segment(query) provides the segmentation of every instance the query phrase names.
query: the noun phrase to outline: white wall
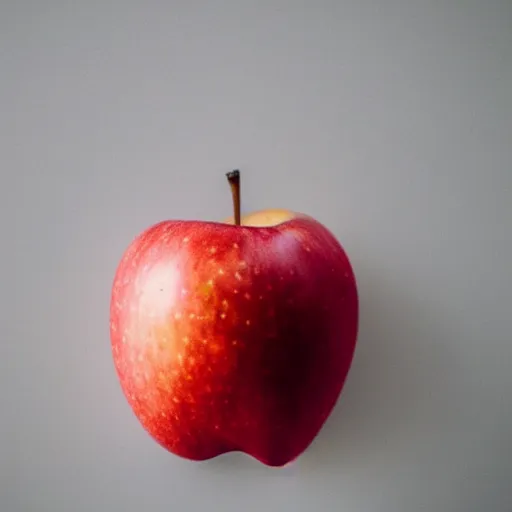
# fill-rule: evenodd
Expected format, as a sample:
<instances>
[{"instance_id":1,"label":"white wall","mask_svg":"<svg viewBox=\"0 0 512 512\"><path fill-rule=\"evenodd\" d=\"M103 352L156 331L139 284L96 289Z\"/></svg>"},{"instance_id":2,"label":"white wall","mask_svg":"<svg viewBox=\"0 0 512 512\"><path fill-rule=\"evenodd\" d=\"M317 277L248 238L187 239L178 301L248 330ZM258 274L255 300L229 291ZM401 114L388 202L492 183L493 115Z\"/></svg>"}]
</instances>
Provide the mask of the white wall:
<instances>
[{"instance_id":1,"label":"white wall","mask_svg":"<svg viewBox=\"0 0 512 512\"><path fill-rule=\"evenodd\" d=\"M511 510L512 453L512 326L512 4L508 1L266 1L70 2L23 0L0 5L0 508L1 512L196 511L506 512ZM242 455L230 455L202 464L187 463L165 452L145 434L123 398L111 361L108 326L110 284L120 255L135 233L166 217L219 219L232 212L224 172L236 166L243 170L244 208L287 207L315 215L336 234L352 258L361 291L361 327L358 349L342 399L318 439L296 464L283 470L268 469Z\"/></svg>"}]
</instances>

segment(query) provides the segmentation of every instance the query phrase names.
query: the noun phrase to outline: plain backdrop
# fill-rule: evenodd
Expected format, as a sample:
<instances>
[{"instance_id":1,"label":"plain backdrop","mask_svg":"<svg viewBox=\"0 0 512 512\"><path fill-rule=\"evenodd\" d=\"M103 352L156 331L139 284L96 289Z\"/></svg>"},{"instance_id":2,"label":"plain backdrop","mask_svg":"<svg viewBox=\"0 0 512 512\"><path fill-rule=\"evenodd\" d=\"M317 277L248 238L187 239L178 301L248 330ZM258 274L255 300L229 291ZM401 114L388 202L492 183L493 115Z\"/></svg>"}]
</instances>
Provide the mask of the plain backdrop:
<instances>
[{"instance_id":1,"label":"plain backdrop","mask_svg":"<svg viewBox=\"0 0 512 512\"><path fill-rule=\"evenodd\" d=\"M509 512L512 508L512 113L512 3L508 1L234 1L19 1L0 4L0 508L1 512L232 511L326 512ZM360 336L355 358L342 398L318 438L297 462L284 470L270 469L239 453L198 464L178 459L162 449L145 434L124 399L114 371L109 340L110 287L119 258L134 235L164 218L219 220L232 212L225 171L241 168L244 210L281 206L311 214L333 231L350 255L358 280L361 304Z\"/></svg>"}]
</instances>

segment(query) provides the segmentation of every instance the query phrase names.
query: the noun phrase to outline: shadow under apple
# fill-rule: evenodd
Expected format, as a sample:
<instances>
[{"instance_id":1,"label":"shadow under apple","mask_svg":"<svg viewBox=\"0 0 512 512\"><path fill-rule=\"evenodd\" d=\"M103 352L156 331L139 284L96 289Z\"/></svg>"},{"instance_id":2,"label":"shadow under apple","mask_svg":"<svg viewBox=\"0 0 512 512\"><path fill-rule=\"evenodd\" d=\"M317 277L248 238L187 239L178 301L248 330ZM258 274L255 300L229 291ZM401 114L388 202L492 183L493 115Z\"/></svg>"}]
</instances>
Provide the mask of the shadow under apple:
<instances>
[{"instance_id":1,"label":"shadow under apple","mask_svg":"<svg viewBox=\"0 0 512 512\"><path fill-rule=\"evenodd\" d=\"M440 305L420 289L409 289L407 283L393 284L372 270L360 268L357 273L359 277L360 311L360 327L355 357L344 388L336 406L320 433L298 462L303 470L311 471L369 464L382 453L399 450L405 442L421 436L425 429L435 428L435 412L446 397L443 390L447 389L452 368L456 362L447 342L454 329Z\"/></svg>"}]
</instances>

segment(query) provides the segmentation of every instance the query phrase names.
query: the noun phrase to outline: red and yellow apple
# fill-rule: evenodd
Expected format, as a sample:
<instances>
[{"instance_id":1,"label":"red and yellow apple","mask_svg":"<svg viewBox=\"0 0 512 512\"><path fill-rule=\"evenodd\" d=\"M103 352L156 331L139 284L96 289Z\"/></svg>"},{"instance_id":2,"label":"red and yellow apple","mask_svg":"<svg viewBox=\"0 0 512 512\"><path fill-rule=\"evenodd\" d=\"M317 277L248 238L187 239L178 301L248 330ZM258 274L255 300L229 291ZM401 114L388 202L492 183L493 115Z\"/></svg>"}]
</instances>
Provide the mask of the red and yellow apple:
<instances>
[{"instance_id":1,"label":"red and yellow apple","mask_svg":"<svg viewBox=\"0 0 512 512\"><path fill-rule=\"evenodd\" d=\"M358 329L358 300L355 276L345 251L328 229L309 216L284 210L267 210L240 217L235 205L235 218L220 222L170 220L161 222L144 231L129 245L118 266L112 289L110 331L114 364L126 399L143 427L160 444L174 454L191 460L206 460L230 451L242 451L269 466L283 466L303 453L319 432L339 397L353 359Z\"/></svg>"}]
</instances>

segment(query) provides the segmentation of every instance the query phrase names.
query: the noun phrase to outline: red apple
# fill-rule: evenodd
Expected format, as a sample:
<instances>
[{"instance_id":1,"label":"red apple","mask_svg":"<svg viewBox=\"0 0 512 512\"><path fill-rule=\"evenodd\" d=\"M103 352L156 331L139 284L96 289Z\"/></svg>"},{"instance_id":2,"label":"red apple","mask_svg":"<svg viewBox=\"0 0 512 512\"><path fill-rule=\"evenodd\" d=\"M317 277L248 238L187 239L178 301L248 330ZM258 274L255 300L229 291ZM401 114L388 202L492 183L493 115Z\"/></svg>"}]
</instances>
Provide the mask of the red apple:
<instances>
[{"instance_id":1,"label":"red apple","mask_svg":"<svg viewBox=\"0 0 512 512\"><path fill-rule=\"evenodd\" d=\"M282 466L296 458L307 448L319 432L341 393L354 353L358 327L358 301L355 277L346 254L334 236L321 224L309 216L284 210L271 210L255 213L239 219L239 202L235 202L235 221L218 222L169 220L156 224L139 235L127 249L118 267L112 288L110 329L114 364L125 396L142 425L155 440L172 453L193 460L206 460L230 451L241 451L270 466Z\"/></svg>"}]
</instances>

